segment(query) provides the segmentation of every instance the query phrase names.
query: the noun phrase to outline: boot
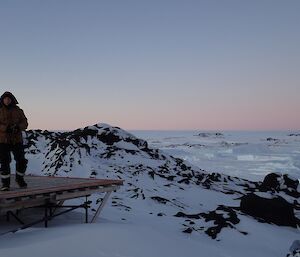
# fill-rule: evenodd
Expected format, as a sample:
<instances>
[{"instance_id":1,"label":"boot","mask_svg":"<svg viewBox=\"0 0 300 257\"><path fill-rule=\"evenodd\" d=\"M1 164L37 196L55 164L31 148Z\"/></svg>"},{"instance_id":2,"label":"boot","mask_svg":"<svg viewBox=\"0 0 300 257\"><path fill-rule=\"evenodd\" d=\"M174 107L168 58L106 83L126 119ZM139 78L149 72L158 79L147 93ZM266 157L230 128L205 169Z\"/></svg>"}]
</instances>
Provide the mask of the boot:
<instances>
[{"instance_id":1,"label":"boot","mask_svg":"<svg viewBox=\"0 0 300 257\"><path fill-rule=\"evenodd\" d=\"M27 184L24 179L24 175L21 176L21 175L16 174L16 181L19 187L24 189L27 188Z\"/></svg>"},{"instance_id":2,"label":"boot","mask_svg":"<svg viewBox=\"0 0 300 257\"><path fill-rule=\"evenodd\" d=\"M2 185L0 189L0 191L9 191L10 188L10 176L11 175L2 175L2 180L1 178L2 184ZM8 176L9 176L8 178L7 176Z\"/></svg>"},{"instance_id":3,"label":"boot","mask_svg":"<svg viewBox=\"0 0 300 257\"><path fill-rule=\"evenodd\" d=\"M9 191L10 189L10 187L6 185L2 185L0 189L0 191Z\"/></svg>"}]
</instances>

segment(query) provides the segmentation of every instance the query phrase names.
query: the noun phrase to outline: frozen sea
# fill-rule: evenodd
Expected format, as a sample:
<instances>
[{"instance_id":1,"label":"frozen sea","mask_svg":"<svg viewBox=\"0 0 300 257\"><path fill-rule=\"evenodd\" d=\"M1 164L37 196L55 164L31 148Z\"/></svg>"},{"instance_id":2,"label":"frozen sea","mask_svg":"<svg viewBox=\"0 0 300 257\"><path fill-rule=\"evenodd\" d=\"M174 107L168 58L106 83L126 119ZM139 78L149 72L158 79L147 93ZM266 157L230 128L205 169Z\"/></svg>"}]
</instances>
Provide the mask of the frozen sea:
<instances>
[{"instance_id":1,"label":"frozen sea","mask_svg":"<svg viewBox=\"0 0 300 257\"><path fill-rule=\"evenodd\" d=\"M144 139L148 141L150 147L160 149L175 157L180 157L201 168L210 172L217 172L257 181L262 180L265 175L271 172L287 173L299 179L300 177L300 131L136 131L129 131L136 136Z\"/></svg>"}]
</instances>

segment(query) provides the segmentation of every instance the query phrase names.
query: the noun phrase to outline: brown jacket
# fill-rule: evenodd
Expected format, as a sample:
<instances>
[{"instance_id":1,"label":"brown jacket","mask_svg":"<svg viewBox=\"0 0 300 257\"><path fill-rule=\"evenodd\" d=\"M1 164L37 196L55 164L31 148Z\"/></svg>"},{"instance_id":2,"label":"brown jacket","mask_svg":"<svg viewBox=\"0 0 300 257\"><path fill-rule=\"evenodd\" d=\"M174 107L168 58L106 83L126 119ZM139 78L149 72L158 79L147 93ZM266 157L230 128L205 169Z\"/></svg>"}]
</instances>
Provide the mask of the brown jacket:
<instances>
[{"instance_id":1,"label":"brown jacket","mask_svg":"<svg viewBox=\"0 0 300 257\"><path fill-rule=\"evenodd\" d=\"M22 135L22 131L26 130L28 126L27 118L26 117L22 109L21 109L17 106L14 104L9 107L7 107L3 105L0 107L0 143L13 144L21 143L23 142ZM7 133L7 128L13 125L17 125L19 129L18 132L14 133Z\"/></svg>"}]
</instances>

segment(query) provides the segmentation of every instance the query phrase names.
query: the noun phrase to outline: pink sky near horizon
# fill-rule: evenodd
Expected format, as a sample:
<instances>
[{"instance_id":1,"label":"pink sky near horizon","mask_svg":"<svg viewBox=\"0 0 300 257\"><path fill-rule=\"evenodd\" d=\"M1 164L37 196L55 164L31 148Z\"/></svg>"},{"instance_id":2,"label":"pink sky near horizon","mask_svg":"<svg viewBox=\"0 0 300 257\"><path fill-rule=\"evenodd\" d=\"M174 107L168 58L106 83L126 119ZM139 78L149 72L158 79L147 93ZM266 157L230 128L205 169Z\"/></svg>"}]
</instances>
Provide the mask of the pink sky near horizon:
<instances>
[{"instance_id":1,"label":"pink sky near horizon","mask_svg":"<svg viewBox=\"0 0 300 257\"><path fill-rule=\"evenodd\" d=\"M3 92L7 90L15 94L28 118L30 129L71 130L98 123L105 123L131 130L300 130L300 54L299 47L300 1L265 0L239 1L232 0L186 1L177 0L125 1L84 1L74 0L54 1L0 1L0 87Z\"/></svg>"},{"instance_id":2,"label":"pink sky near horizon","mask_svg":"<svg viewBox=\"0 0 300 257\"><path fill-rule=\"evenodd\" d=\"M167 113L159 115L153 115L138 109L131 118L132 113L115 113L112 118L109 113L99 112L99 116L95 113L84 113L79 117L74 117L76 112L71 114L67 113L59 115L56 112L48 113L47 117L43 114L39 116L38 112L31 113L26 110L29 121L29 128L39 129L60 130L71 130L99 123L105 123L125 129L130 130L267 130L286 130L293 131L300 130L300 119L297 118L299 114L298 109L289 110L284 110L280 107L277 109L271 108L263 110L243 110L239 109L233 110L202 110L197 117L186 114L189 110L184 110L177 112L177 115ZM260 115L255 114L260 111ZM140 117L138 121L135 117ZM136 112L140 111L140 115Z\"/></svg>"}]
</instances>

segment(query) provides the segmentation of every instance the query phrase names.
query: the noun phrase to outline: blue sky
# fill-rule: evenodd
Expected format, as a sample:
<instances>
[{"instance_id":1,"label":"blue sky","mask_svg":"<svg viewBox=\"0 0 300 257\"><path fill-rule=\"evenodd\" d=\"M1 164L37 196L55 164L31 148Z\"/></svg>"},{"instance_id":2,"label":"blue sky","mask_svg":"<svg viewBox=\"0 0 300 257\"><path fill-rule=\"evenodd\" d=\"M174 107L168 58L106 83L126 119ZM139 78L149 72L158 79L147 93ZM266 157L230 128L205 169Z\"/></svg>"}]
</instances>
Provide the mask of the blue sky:
<instances>
[{"instance_id":1,"label":"blue sky","mask_svg":"<svg viewBox=\"0 0 300 257\"><path fill-rule=\"evenodd\" d=\"M0 81L2 91L9 90L15 94L28 117L31 128L54 129L72 129L100 122L104 122L127 129L205 129L220 130L224 129L251 130L300 129L299 111L300 39L299 27L300 21L300 2L291 0L286 1L266 0L255 1L229 0L210 1L170 0L133 1L129 0L109 1L71 1L59 0L37 1L7 0L0 2Z\"/></svg>"}]
</instances>

